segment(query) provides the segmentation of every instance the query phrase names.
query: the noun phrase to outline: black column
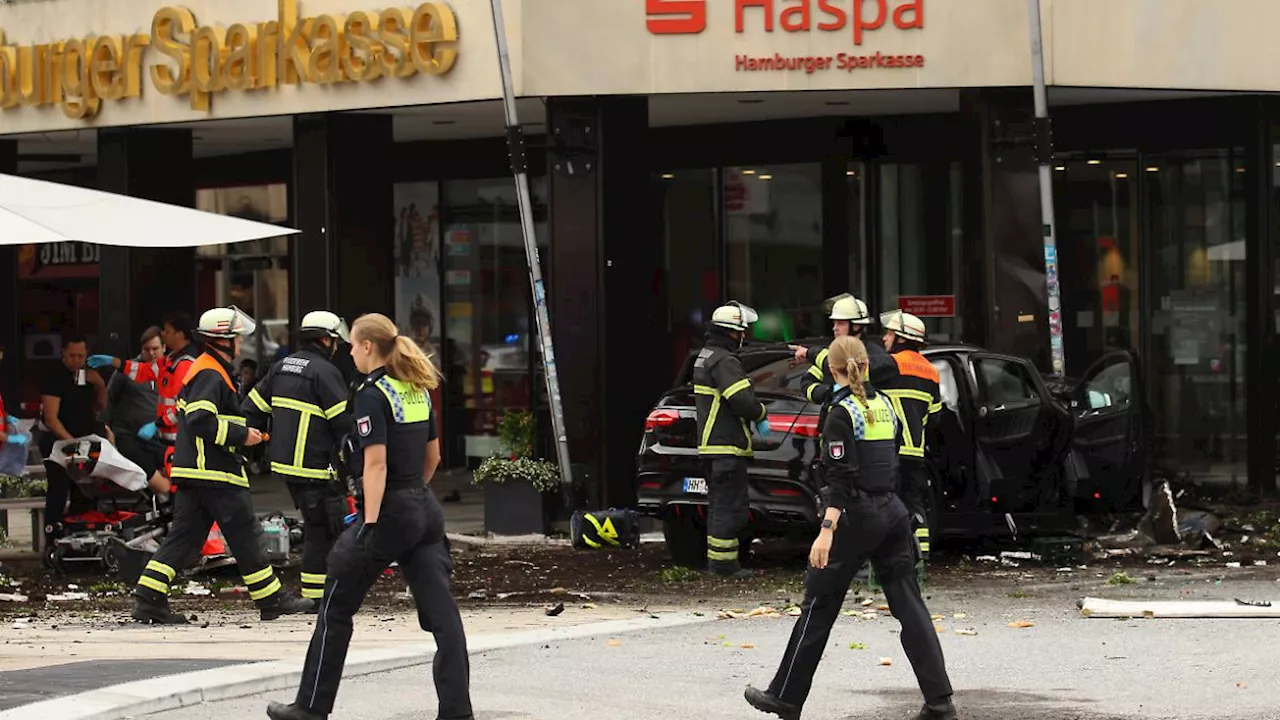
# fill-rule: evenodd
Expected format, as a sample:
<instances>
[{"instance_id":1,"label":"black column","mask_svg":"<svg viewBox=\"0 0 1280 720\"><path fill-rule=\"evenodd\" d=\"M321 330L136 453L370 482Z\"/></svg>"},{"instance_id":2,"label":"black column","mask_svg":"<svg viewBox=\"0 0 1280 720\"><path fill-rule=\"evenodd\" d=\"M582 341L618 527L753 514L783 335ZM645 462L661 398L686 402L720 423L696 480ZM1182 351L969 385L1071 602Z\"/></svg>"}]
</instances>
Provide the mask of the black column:
<instances>
[{"instance_id":1,"label":"black column","mask_svg":"<svg viewBox=\"0 0 1280 720\"><path fill-rule=\"evenodd\" d=\"M967 273L970 283L980 271L982 278L986 346L992 350L1028 356L1043 370L1051 370L1038 171L1032 138L1033 100L1030 88L962 91L962 108L971 122L978 152L967 158L965 192L965 226L980 230L981 248L965 247L965 259L973 272ZM980 250L981 263L972 263L974 250ZM976 204L979 214L975 219L970 212Z\"/></svg>"},{"instance_id":2,"label":"black column","mask_svg":"<svg viewBox=\"0 0 1280 720\"><path fill-rule=\"evenodd\" d=\"M309 114L294 117L293 184L293 223L302 232L293 239L291 249L291 326L295 326L306 312L327 308L351 320L365 312L379 312L394 318L393 252L394 214L391 177L392 119L390 115L352 114Z\"/></svg>"},{"instance_id":3,"label":"black column","mask_svg":"<svg viewBox=\"0 0 1280 720\"><path fill-rule=\"evenodd\" d=\"M23 354L18 345L20 340L18 322L18 282L17 247L12 245L0 246L0 342L6 349L4 361L0 362L0 393L3 397L7 413L17 416L17 365ZM0 139L0 174L17 174L17 162L18 140Z\"/></svg>"},{"instance_id":4,"label":"black column","mask_svg":"<svg viewBox=\"0 0 1280 720\"><path fill-rule=\"evenodd\" d=\"M551 98L548 103L551 234L550 311L571 457L595 479L587 489L594 504L632 507L635 500L635 453L648 409L669 381L654 350L664 346L666 296L661 292L663 266L662 247L650 196L647 97L611 97L607 98Z\"/></svg>"},{"instance_id":5,"label":"black column","mask_svg":"<svg viewBox=\"0 0 1280 720\"><path fill-rule=\"evenodd\" d=\"M1264 497L1277 494L1276 452L1278 423L1276 399L1280 390L1280 377L1276 372L1280 351L1277 345L1276 319L1278 311L1275 292L1276 230L1277 219L1273 196L1274 144L1273 119L1280 118L1280 106L1269 99L1257 98L1247 116L1241 119L1250 125L1249 139L1245 146L1246 186L1246 226L1247 248L1246 303L1247 371L1248 385L1257 389L1246 401L1248 443L1247 449L1248 483L1251 490Z\"/></svg>"},{"instance_id":6,"label":"black column","mask_svg":"<svg viewBox=\"0 0 1280 720\"><path fill-rule=\"evenodd\" d=\"M125 248L104 246L100 250L99 276L100 330L100 348L93 349L130 358L137 350L137 338L146 326L157 324L165 313L172 311L195 313L194 250L189 248ZM105 191L188 207L195 206L195 182L191 130L182 129L148 128L105 128L98 130L98 188Z\"/></svg>"}]
</instances>

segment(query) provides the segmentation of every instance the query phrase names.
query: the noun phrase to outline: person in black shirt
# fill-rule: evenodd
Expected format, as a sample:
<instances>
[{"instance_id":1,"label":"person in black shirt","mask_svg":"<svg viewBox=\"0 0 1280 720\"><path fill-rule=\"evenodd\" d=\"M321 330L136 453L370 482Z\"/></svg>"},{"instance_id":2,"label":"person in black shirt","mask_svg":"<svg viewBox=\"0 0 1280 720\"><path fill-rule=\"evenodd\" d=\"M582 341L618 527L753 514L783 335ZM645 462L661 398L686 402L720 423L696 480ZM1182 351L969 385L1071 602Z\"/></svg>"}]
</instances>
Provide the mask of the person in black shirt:
<instances>
[{"instance_id":1,"label":"person in black shirt","mask_svg":"<svg viewBox=\"0 0 1280 720\"><path fill-rule=\"evenodd\" d=\"M352 402L353 436L360 449L351 460L350 472L363 482L363 520L346 529L330 555L324 599L304 665L299 689L294 704L269 703L267 715L274 720L322 720L332 711L352 633L352 618L370 589L392 561L398 562L415 599L421 628L433 633L437 649L432 663L439 706L438 718L469 720L473 717L469 689L469 666L465 634L458 608L449 590L452 562L445 543L443 509L427 487L439 463L440 450L429 392L440 384L435 367L411 339L401 335L387 317L375 314L360 317L351 327L351 353L358 371L366 375Z\"/></svg>"},{"instance_id":2,"label":"person in black shirt","mask_svg":"<svg viewBox=\"0 0 1280 720\"><path fill-rule=\"evenodd\" d=\"M96 434L115 442L106 426L97 420L97 414L106 406L106 386L101 376L95 371L85 367L87 356L87 342L83 336L67 335L63 341L61 365L50 371L42 387L42 419L48 431L42 434L40 448L45 460L47 483L45 511L45 535L51 535L59 528L70 498L78 511L84 499L78 493L72 494L72 482L64 467L48 460L56 442Z\"/></svg>"}]
</instances>

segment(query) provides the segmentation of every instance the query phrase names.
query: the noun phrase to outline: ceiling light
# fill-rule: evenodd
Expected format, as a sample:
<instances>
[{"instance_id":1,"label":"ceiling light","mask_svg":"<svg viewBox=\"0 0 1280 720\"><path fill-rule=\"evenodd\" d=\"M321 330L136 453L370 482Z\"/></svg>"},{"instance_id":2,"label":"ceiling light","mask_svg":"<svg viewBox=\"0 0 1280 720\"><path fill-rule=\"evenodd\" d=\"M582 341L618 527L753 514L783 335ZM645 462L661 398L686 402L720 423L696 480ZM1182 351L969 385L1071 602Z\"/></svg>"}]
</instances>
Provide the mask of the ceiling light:
<instances>
[{"instance_id":1,"label":"ceiling light","mask_svg":"<svg viewBox=\"0 0 1280 720\"><path fill-rule=\"evenodd\" d=\"M851 177L856 176L856 171L852 170L848 170L846 174Z\"/></svg>"},{"instance_id":2,"label":"ceiling light","mask_svg":"<svg viewBox=\"0 0 1280 720\"><path fill-rule=\"evenodd\" d=\"M763 181L767 181L773 179L773 176L769 174L763 174L759 176L758 180L759 179Z\"/></svg>"},{"instance_id":3,"label":"ceiling light","mask_svg":"<svg viewBox=\"0 0 1280 720\"><path fill-rule=\"evenodd\" d=\"M753 169L745 169L740 172L745 175L755 175L757 171Z\"/></svg>"},{"instance_id":4,"label":"ceiling light","mask_svg":"<svg viewBox=\"0 0 1280 720\"><path fill-rule=\"evenodd\" d=\"M1149 166L1145 168L1147 172L1157 172L1159 171L1159 167L1157 166Z\"/></svg>"},{"instance_id":5,"label":"ceiling light","mask_svg":"<svg viewBox=\"0 0 1280 720\"><path fill-rule=\"evenodd\" d=\"M1238 173L1243 173L1245 172L1245 168L1243 167L1237 167L1234 171Z\"/></svg>"},{"instance_id":6,"label":"ceiling light","mask_svg":"<svg viewBox=\"0 0 1280 720\"><path fill-rule=\"evenodd\" d=\"M1101 164L1101 160L1097 159L1091 159L1087 161L1088 166L1089 165L1097 165Z\"/></svg>"},{"instance_id":7,"label":"ceiling light","mask_svg":"<svg viewBox=\"0 0 1280 720\"><path fill-rule=\"evenodd\" d=\"M664 179L672 179L675 177L674 174L669 173L665 173L660 176Z\"/></svg>"},{"instance_id":8,"label":"ceiling light","mask_svg":"<svg viewBox=\"0 0 1280 720\"><path fill-rule=\"evenodd\" d=\"M1128 178L1128 174L1127 173L1119 172L1121 173L1116 173L1115 176L1118 179L1124 179Z\"/></svg>"},{"instance_id":9,"label":"ceiling light","mask_svg":"<svg viewBox=\"0 0 1280 720\"><path fill-rule=\"evenodd\" d=\"M738 103L743 104L759 104L765 101L762 99L753 99L741 99L737 100Z\"/></svg>"},{"instance_id":10,"label":"ceiling light","mask_svg":"<svg viewBox=\"0 0 1280 720\"><path fill-rule=\"evenodd\" d=\"M1053 168L1057 171L1065 171L1066 167L1062 165L1060 165Z\"/></svg>"}]
</instances>

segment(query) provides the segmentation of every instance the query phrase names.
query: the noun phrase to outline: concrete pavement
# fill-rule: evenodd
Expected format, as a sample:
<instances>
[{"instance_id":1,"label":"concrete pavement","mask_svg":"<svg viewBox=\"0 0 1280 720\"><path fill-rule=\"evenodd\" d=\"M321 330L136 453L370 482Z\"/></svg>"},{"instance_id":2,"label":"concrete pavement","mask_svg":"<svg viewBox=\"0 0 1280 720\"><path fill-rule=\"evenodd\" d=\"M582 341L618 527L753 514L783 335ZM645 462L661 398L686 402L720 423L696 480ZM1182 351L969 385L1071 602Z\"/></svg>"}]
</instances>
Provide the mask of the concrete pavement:
<instances>
[{"instance_id":1,"label":"concrete pavement","mask_svg":"<svg viewBox=\"0 0 1280 720\"><path fill-rule=\"evenodd\" d=\"M983 597L970 592L934 593L929 606L944 618L937 623L963 717L987 720L1106 720L1110 719L1215 720L1280 719L1280 685L1274 682L1273 662L1257 640L1274 632L1274 620L1101 620L1080 618L1074 604L1082 593L1115 597L1272 598L1277 588L1275 581L1231 582L1224 586L1200 580L1179 587L1178 581L1153 583L1148 587L1038 589L1029 597ZM784 615L657 629L624 636L598 633L590 637L476 653L472 661L473 695L478 720L596 720L605 716L638 720L694 716L710 720L762 717L743 702L741 692L748 683L767 684L781 658L794 620ZM919 706L919 694L897 638L897 622L880 611L873 620L847 615L836 625L804 717L884 719L909 717ZM333 717L345 720L410 720L434 715L435 699L427 667L413 667L346 680ZM262 718L268 700L291 701L292 687L278 691L154 714L148 720L201 720L211 717ZM846 611L860 615L868 609L849 603ZM1020 621L1035 623L1030 627L1009 627Z\"/></svg>"}]
</instances>

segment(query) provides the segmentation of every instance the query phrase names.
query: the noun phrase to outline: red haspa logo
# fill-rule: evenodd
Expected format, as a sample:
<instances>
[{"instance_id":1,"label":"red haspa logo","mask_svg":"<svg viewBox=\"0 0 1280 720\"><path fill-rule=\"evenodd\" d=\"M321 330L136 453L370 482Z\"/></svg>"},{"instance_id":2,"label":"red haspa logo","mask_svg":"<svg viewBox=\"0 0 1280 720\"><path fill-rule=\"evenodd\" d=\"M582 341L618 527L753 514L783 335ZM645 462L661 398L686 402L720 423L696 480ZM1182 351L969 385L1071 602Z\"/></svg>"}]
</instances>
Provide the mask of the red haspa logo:
<instances>
[{"instance_id":1,"label":"red haspa logo","mask_svg":"<svg viewBox=\"0 0 1280 720\"><path fill-rule=\"evenodd\" d=\"M646 0L647 28L653 34L695 34L703 32L707 25L707 17L706 0Z\"/></svg>"}]
</instances>

